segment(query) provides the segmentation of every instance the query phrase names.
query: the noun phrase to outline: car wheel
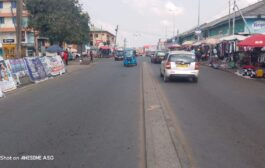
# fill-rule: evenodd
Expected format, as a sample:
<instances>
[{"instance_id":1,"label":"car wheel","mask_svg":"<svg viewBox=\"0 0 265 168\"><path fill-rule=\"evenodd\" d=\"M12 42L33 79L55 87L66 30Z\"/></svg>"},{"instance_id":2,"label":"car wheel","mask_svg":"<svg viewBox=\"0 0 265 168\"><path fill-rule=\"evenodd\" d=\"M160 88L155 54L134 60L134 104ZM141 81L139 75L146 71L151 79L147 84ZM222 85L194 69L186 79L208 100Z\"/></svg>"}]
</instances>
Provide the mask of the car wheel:
<instances>
[{"instance_id":1,"label":"car wheel","mask_svg":"<svg viewBox=\"0 0 265 168\"><path fill-rule=\"evenodd\" d=\"M163 75L162 72L160 70L160 76L162 79Z\"/></svg>"},{"instance_id":2,"label":"car wheel","mask_svg":"<svg viewBox=\"0 0 265 168\"><path fill-rule=\"evenodd\" d=\"M163 75L163 79L165 83L169 82L169 78L165 75Z\"/></svg>"}]
</instances>

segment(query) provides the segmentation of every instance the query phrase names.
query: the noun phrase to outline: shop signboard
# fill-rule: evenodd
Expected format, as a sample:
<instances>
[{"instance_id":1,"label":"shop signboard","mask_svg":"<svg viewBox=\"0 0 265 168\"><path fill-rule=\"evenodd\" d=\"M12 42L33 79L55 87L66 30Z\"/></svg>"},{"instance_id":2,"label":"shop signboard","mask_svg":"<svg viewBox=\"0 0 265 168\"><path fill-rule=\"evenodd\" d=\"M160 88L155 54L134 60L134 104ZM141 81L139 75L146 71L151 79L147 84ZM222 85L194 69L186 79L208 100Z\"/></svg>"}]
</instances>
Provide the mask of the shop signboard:
<instances>
[{"instance_id":1,"label":"shop signboard","mask_svg":"<svg viewBox=\"0 0 265 168\"><path fill-rule=\"evenodd\" d=\"M45 69L39 57L28 57L26 58L25 59L25 60L28 70L31 81L36 83L41 81L46 80L48 79L47 74L46 75Z\"/></svg>"},{"instance_id":2,"label":"shop signboard","mask_svg":"<svg viewBox=\"0 0 265 168\"><path fill-rule=\"evenodd\" d=\"M16 41L13 39L3 39L3 43L9 43L7 44L13 43Z\"/></svg>"},{"instance_id":3,"label":"shop signboard","mask_svg":"<svg viewBox=\"0 0 265 168\"><path fill-rule=\"evenodd\" d=\"M16 83L12 75L10 68L11 68L10 65L8 67L5 61L1 58L0 59L0 87L2 92L7 92L13 90L17 88Z\"/></svg>"},{"instance_id":4,"label":"shop signboard","mask_svg":"<svg viewBox=\"0 0 265 168\"><path fill-rule=\"evenodd\" d=\"M248 32L248 28L250 29L251 33L265 33L265 19L248 19L247 22L248 27L249 28L245 27L245 32Z\"/></svg>"}]
</instances>

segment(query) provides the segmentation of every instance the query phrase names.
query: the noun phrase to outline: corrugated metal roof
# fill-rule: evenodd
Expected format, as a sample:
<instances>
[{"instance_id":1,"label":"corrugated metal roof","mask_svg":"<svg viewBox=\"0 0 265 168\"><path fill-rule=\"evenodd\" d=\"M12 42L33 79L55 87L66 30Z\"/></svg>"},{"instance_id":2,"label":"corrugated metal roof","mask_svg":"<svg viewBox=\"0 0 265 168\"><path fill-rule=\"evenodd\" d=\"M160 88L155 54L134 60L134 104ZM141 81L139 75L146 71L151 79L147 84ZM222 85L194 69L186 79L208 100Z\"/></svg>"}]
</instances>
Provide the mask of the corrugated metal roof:
<instances>
[{"instance_id":1,"label":"corrugated metal roof","mask_svg":"<svg viewBox=\"0 0 265 168\"><path fill-rule=\"evenodd\" d=\"M265 15L265 0L263 0L261 1L256 3L249 6L245 8L241 9L241 13L242 12L244 17L251 17L255 16L255 17L259 15ZM200 27L202 30L208 28L215 26L225 21L228 21L229 17L229 15L227 15L225 16L208 23L203 23L205 24L200 25ZM192 29L180 34L180 36L184 36L189 34L195 31L197 27L193 28ZM236 12L236 16L238 20L241 17L239 12ZM232 20L232 16L231 14L231 18Z\"/></svg>"}]
</instances>

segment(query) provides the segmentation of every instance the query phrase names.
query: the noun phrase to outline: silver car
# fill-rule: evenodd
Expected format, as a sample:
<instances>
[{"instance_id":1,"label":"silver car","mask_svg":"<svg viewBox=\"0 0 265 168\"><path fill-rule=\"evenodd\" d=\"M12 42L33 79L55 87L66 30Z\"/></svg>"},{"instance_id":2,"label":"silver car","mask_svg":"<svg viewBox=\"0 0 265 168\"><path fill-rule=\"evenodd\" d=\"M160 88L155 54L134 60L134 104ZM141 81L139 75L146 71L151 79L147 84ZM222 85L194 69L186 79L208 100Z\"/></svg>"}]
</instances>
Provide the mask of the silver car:
<instances>
[{"instance_id":1,"label":"silver car","mask_svg":"<svg viewBox=\"0 0 265 168\"><path fill-rule=\"evenodd\" d=\"M188 78L193 80L193 82L198 82L199 71L199 67L200 67L199 63L195 61L195 56L192 52L182 51L172 51L168 53L165 58L162 62L160 68L160 76L163 77L164 81L167 82L171 79L174 78L183 77Z\"/></svg>"}]
</instances>

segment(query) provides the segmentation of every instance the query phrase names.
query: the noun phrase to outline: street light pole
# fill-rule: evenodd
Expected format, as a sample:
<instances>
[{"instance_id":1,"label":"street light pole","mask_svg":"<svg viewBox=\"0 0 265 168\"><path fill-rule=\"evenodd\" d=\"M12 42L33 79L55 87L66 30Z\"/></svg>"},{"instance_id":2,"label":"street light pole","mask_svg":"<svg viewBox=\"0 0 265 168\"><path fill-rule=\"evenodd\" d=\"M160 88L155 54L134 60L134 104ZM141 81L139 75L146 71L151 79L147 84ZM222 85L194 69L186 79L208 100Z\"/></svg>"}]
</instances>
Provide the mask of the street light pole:
<instances>
[{"instance_id":1,"label":"street light pole","mask_svg":"<svg viewBox=\"0 0 265 168\"><path fill-rule=\"evenodd\" d=\"M116 34L114 47L115 51L116 49L117 37L118 33L119 25L117 25L116 30L115 28Z\"/></svg>"}]
</instances>

